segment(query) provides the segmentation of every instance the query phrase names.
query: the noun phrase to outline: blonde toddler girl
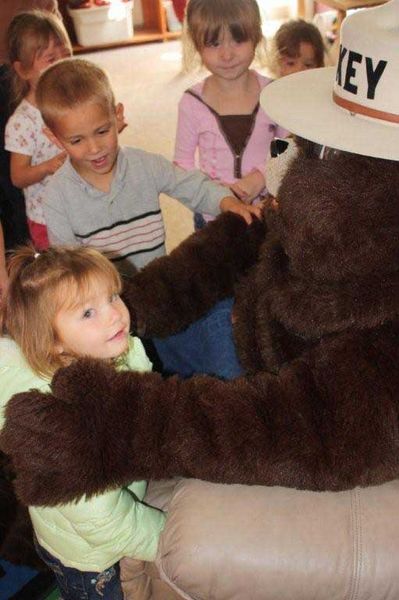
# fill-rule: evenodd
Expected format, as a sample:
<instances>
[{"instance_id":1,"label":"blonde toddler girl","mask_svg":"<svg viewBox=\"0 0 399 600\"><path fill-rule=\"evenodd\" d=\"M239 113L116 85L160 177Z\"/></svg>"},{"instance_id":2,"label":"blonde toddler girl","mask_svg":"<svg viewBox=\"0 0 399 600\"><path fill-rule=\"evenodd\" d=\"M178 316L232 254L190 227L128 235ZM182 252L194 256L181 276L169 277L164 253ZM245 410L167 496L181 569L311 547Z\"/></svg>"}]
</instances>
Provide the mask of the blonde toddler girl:
<instances>
[{"instance_id":1,"label":"blonde toddler girl","mask_svg":"<svg viewBox=\"0 0 399 600\"><path fill-rule=\"evenodd\" d=\"M69 364L78 356L89 356L113 363L117 370L149 371L151 367L140 340L129 335L130 321L128 310L119 295L121 288L120 276L114 266L100 252L87 248L52 248L38 255L31 247L19 250L11 260L9 286L3 309L3 328L9 336L0 338L0 428L4 421L4 413L8 400L16 393L33 389L45 391L50 389L52 376L58 367ZM36 538L38 554L54 572L63 600L74 600L85 597L91 600L119 600L123 598L119 574L119 560L126 555L142 560L154 560L159 537L164 524L164 513L142 503L147 483L135 481L127 488L113 489L92 497L84 496L77 501L58 505L55 497L53 506L30 506L29 510ZM43 417L51 428L51 413L44 410ZM110 422L104 427L113 427Z\"/></svg>"}]
</instances>

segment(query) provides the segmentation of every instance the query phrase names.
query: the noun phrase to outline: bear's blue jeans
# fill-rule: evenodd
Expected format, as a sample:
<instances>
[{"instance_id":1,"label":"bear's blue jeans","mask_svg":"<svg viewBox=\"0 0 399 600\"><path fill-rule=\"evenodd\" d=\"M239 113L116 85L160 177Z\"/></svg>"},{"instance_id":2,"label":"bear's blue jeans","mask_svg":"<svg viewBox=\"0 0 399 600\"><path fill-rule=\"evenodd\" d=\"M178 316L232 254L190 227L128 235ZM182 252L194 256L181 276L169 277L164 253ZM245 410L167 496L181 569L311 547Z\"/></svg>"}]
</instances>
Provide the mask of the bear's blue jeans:
<instances>
[{"instance_id":1,"label":"bear's blue jeans","mask_svg":"<svg viewBox=\"0 0 399 600\"><path fill-rule=\"evenodd\" d=\"M62 600L123 600L123 594L121 586L120 577L119 564L117 563L100 573L96 572L86 572L64 566L58 559L54 557L35 541L36 551L40 557L54 573L61 596Z\"/></svg>"},{"instance_id":2,"label":"bear's blue jeans","mask_svg":"<svg viewBox=\"0 0 399 600\"><path fill-rule=\"evenodd\" d=\"M237 357L232 330L231 313L234 299L228 298L218 303L203 317L178 334L163 339L152 338L165 372L169 374L177 374L185 378L189 377L195 374L206 374L225 379L232 379L244 373Z\"/></svg>"}]
</instances>

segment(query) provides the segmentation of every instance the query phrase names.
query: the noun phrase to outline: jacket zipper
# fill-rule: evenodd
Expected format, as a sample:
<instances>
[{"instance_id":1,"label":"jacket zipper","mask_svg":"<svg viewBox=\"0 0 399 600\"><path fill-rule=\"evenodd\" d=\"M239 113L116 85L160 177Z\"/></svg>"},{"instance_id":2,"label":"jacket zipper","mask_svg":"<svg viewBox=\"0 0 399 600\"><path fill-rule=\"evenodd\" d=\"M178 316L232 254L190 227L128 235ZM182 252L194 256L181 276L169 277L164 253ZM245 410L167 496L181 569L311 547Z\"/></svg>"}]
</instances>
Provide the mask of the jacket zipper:
<instances>
[{"instance_id":1,"label":"jacket zipper","mask_svg":"<svg viewBox=\"0 0 399 600\"><path fill-rule=\"evenodd\" d=\"M221 123L220 115L211 107L199 96L194 92L189 89L185 91L191 95L207 107L210 111L215 117L220 131L223 137L233 156L234 162L234 177L238 179L242 178L242 159L246 148L253 131L255 124L256 116L260 106L259 101L257 104L251 114L253 117L251 127L245 140L243 146L242 152L236 155L235 151L225 133Z\"/></svg>"}]
</instances>

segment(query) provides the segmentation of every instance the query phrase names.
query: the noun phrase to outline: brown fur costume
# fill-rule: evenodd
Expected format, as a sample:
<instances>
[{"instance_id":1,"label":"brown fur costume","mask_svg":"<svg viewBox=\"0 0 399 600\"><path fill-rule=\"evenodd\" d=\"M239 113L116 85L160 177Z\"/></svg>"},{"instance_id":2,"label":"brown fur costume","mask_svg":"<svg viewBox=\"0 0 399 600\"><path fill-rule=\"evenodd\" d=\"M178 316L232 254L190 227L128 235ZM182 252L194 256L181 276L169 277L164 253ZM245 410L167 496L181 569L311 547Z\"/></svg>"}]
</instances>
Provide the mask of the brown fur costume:
<instances>
[{"instance_id":1,"label":"brown fur costume","mask_svg":"<svg viewBox=\"0 0 399 600\"><path fill-rule=\"evenodd\" d=\"M50 395L33 391L13 397L6 410L7 422L0 439L3 449L12 456L18 476L15 484L20 497L29 504L53 504L142 478L195 477L214 481L289 486L314 490L337 490L359 485L375 484L399 477L399 163L351 156L324 161L301 158L292 165L280 191L280 209L278 215L267 214L268 232L255 260L261 226L257 224L248 228L235 215L223 215L201 233L193 235L172 254L152 263L136 276L125 291L128 304L149 335L167 335L190 322L236 286L235 331L238 352L248 375L229 382L201 375L188 380L163 379L157 374L116 373L111 367L94 360L82 360L56 374Z\"/></svg>"}]
</instances>

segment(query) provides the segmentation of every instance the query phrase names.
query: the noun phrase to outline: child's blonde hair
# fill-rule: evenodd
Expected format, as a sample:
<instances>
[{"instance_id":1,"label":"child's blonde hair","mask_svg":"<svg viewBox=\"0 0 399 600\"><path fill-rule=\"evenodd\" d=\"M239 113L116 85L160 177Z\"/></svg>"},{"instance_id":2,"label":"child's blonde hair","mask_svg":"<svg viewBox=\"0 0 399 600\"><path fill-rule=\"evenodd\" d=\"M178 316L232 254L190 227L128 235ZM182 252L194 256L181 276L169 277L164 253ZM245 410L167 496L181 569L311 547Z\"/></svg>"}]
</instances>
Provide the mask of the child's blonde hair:
<instances>
[{"instance_id":1,"label":"child's blonde hair","mask_svg":"<svg viewBox=\"0 0 399 600\"><path fill-rule=\"evenodd\" d=\"M294 59L300 55L300 43L308 43L314 48L315 61L316 67L323 67L324 63L325 47L322 36L318 28L313 24L302 19L291 19L281 25L275 34L272 41L270 50L269 65L274 74L278 75L280 68L280 60L283 55Z\"/></svg>"},{"instance_id":2,"label":"child's blonde hair","mask_svg":"<svg viewBox=\"0 0 399 600\"><path fill-rule=\"evenodd\" d=\"M93 282L104 281L109 285L110 293L119 293L122 287L119 273L111 262L97 250L81 247L53 247L39 254L31 247L20 247L12 257L9 264L9 285L2 307L1 321L3 333L10 335L19 346L27 362L35 372L42 376L51 377L56 369L66 364L66 357L57 351L57 332L55 328L55 319L60 309L69 309L79 304L87 295Z\"/></svg>"},{"instance_id":3,"label":"child's blonde hair","mask_svg":"<svg viewBox=\"0 0 399 600\"><path fill-rule=\"evenodd\" d=\"M61 20L54 14L38 10L28 11L16 15L11 22L7 31L7 40L8 58L11 65L17 62L21 63L21 67L24 71L28 71L32 66L36 57L48 47L52 37L66 48L72 55L72 47L66 30ZM14 67L13 72L13 105L16 106L29 91L29 83L19 77Z\"/></svg>"},{"instance_id":4,"label":"child's blonde hair","mask_svg":"<svg viewBox=\"0 0 399 600\"><path fill-rule=\"evenodd\" d=\"M265 40L262 33L260 11L256 0L189 0L186 9L183 30L183 66L184 70L190 70L195 63L196 54L201 52L206 45L216 41L225 30L229 31L236 42L251 41L259 54L265 53Z\"/></svg>"},{"instance_id":5,"label":"child's blonde hair","mask_svg":"<svg viewBox=\"0 0 399 600\"><path fill-rule=\"evenodd\" d=\"M57 62L46 70L40 77L36 90L36 101L44 121L51 129L56 128L57 117L63 116L66 110L69 110L87 102L99 103L108 112L112 113L115 109L115 100L111 85L105 71L88 60L71 58Z\"/></svg>"}]
</instances>

